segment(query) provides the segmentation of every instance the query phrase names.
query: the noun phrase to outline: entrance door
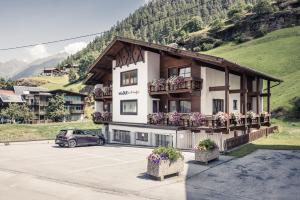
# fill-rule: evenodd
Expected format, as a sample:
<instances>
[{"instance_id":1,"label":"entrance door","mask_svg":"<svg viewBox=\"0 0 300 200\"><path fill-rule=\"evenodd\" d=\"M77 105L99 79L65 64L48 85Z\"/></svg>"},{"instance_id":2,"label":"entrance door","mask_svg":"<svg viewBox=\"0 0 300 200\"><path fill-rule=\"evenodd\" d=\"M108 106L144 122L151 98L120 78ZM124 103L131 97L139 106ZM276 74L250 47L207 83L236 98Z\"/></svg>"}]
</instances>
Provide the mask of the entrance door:
<instances>
[{"instance_id":1,"label":"entrance door","mask_svg":"<svg viewBox=\"0 0 300 200\"><path fill-rule=\"evenodd\" d=\"M159 111L159 100L153 100L153 113L158 113Z\"/></svg>"},{"instance_id":2,"label":"entrance door","mask_svg":"<svg viewBox=\"0 0 300 200\"><path fill-rule=\"evenodd\" d=\"M165 146L163 147L173 146L172 140L172 136L167 135L155 134L155 146Z\"/></svg>"}]
</instances>

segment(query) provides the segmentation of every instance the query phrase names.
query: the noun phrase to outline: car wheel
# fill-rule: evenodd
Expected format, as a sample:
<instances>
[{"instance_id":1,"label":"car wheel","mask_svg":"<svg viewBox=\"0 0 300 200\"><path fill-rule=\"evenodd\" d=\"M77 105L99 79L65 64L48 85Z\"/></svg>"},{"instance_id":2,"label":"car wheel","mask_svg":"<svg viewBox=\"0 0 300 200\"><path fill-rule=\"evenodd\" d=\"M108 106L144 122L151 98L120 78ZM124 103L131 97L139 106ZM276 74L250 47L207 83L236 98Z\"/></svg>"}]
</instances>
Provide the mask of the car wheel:
<instances>
[{"instance_id":1,"label":"car wheel","mask_svg":"<svg viewBox=\"0 0 300 200\"><path fill-rule=\"evenodd\" d=\"M71 148L72 148L76 147L77 143L76 144L76 140L72 140L74 139L68 141L68 147Z\"/></svg>"},{"instance_id":2,"label":"car wheel","mask_svg":"<svg viewBox=\"0 0 300 200\"><path fill-rule=\"evenodd\" d=\"M64 147L66 145L64 144L59 144L60 147Z\"/></svg>"},{"instance_id":3,"label":"car wheel","mask_svg":"<svg viewBox=\"0 0 300 200\"><path fill-rule=\"evenodd\" d=\"M103 139L98 139L97 141L97 145L104 145L104 143Z\"/></svg>"}]
</instances>

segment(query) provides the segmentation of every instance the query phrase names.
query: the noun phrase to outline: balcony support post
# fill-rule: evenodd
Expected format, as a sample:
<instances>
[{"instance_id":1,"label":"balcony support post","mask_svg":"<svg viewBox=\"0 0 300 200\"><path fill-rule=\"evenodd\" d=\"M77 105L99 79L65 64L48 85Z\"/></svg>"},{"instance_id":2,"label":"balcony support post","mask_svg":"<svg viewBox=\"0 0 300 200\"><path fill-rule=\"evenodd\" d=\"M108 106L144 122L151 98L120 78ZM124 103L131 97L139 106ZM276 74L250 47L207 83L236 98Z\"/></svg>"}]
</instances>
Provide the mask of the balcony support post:
<instances>
[{"instance_id":1,"label":"balcony support post","mask_svg":"<svg viewBox=\"0 0 300 200\"><path fill-rule=\"evenodd\" d=\"M271 97L270 88L270 80L267 80L267 112L270 113L270 95Z\"/></svg>"},{"instance_id":2,"label":"balcony support post","mask_svg":"<svg viewBox=\"0 0 300 200\"><path fill-rule=\"evenodd\" d=\"M229 114L229 71L228 66L225 66L225 113ZM228 133L229 131L229 117L226 124L226 127Z\"/></svg>"},{"instance_id":3,"label":"balcony support post","mask_svg":"<svg viewBox=\"0 0 300 200\"><path fill-rule=\"evenodd\" d=\"M260 113L260 90L259 92L260 86L260 81L259 77L256 77L256 100L257 112L258 116ZM258 117L257 121L258 125L259 128L260 126L260 118Z\"/></svg>"}]
</instances>

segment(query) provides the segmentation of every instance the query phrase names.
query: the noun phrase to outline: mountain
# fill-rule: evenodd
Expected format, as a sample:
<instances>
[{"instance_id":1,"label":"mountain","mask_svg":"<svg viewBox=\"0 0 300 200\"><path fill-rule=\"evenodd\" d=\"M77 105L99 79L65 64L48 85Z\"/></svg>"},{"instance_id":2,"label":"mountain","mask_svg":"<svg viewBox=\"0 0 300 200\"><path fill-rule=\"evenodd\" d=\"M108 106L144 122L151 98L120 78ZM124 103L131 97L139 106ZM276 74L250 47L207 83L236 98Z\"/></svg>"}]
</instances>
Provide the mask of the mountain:
<instances>
[{"instance_id":1,"label":"mountain","mask_svg":"<svg viewBox=\"0 0 300 200\"><path fill-rule=\"evenodd\" d=\"M0 77L9 78L10 78L16 74L20 72L26 67L28 63L14 59L15 60L10 60L6 62L2 63L0 63Z\"/></svg>"},{"instance_id":2,"label":"mountain","mask_svg":"<svg viewBox=\"0 0 300 200\"><path fill-rule=\"evenodd\" d=\"M69 57L61 63L61 65L68 64L79 64L84 59L91 57L96 58L100 53L110 42L115 36L122 36L162 44L168 44L178 42L178 37L176 36L190 30L186 29L182 31L180 29L191 19L196 16L203 27L207 26L216 19L225 19L228 11L236 4L242 4L244 5L253 4L258 0L153 0L138 9L123 20L119 22L108 31L98 37L84 49ZM90 62L86 62L85 63L90 64Z\"/></svg>"},{"instance_id":3,"label":"mountain","mask_svg":"<svg viewBox=\"0 0 300 200\"><path fill-rule=\"evenodd\" d=\"M16 80L16 79L33 76L40 74L44 68L56 66L59 62L63 61L69 55L66 53L59 53L59 54L36 60L29 64L20 71L12 76L12 79Z\"/></svg>"}]
</instances>

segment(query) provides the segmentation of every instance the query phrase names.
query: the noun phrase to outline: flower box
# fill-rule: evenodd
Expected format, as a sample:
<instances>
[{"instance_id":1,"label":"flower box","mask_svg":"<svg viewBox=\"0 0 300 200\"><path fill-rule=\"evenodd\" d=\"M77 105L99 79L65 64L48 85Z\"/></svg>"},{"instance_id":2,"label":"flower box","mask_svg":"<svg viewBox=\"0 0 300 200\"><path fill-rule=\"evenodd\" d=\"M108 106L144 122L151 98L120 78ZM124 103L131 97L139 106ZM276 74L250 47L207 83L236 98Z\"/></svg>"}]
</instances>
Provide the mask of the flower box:
<instances>
[{"instance_id":1,"label":"flower box","mask_svg":"<svg viewBox=\"0 0 300 200\"><path fill-rule=\"evenodd\" d=\"M208 162L219 158L220 152L219 154L219 150L220 149L216 148L212 150L205 150L195 149L195 159L196 161L203 162L203 163L208 164Z\"/></svg>"},{"instance_id":2,"label":"flower box","mask_svg":"<svg viewBox=\"0 0 300 200\"><path fill-rule=\"evenodd\" d=\"M155 163L149 160L148 161L147 170L147 174L157 178L161 180L162 181L166 175L170 175L174 174L179 175L183 170L184 166L184 162L182 158L180 158L175 161L166 160L162 160L158 163Z\"/></svg>"}]
</instances>

